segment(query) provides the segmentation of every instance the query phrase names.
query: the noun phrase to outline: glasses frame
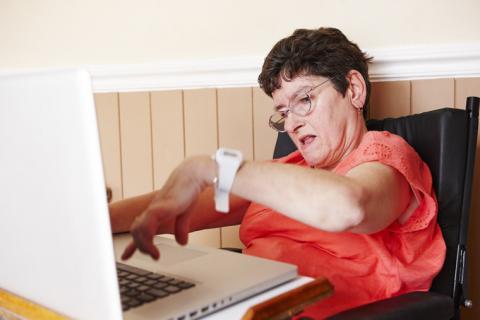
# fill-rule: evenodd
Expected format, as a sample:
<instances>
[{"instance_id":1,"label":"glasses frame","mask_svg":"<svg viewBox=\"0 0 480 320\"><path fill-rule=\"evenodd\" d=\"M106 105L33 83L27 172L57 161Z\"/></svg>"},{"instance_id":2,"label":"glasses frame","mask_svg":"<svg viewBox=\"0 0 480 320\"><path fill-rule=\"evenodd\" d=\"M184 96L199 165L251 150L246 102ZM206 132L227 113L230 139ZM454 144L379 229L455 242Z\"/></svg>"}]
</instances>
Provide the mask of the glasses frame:
<instances>
[{"instance_id":1,"label":"glasses frame","mask_svg":"<svg viewBox=\"0 0 480 320\"><path fill-rule=\"evenodd\" d=\"M279 122L279 121L283 121L285 124L285 121L290 113L292 113L298 116L303 117L304 117L308 115L312 112L314 108L312 106L312 100L310 95L312 91L328 82L331 79L327 79L312 87L305 92L301 94L301 95L305 95L308 99L309 106L307 112L304 114L300 114L296 112L291 108L290 107L290 102L286 109L287 110L285 115L283 116L280 115L280 119L276 121L272 121L272 118L280 114L280 112L279 111L275 111L269 118L269 126L274 130L278 132L284 132L288 131L284 129L282 130L281 130L275 127L275 124ZM300 96L300 95L297 95L297 97Z\"/></svg>"}]
</instances>

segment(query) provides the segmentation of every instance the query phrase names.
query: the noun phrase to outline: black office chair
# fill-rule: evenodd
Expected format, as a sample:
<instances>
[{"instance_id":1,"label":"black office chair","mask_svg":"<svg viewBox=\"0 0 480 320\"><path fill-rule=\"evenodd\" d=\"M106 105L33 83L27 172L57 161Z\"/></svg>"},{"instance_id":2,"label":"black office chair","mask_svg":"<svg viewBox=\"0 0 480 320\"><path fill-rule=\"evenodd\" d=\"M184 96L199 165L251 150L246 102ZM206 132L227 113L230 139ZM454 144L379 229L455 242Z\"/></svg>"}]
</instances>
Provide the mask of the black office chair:
<instances>
[{"instance_id":1,"label":"black office chair","mask_svg":"<svg viewBox=\"0 0 480 320\"><path fill-rule=\"evenodd\" d=\"M461 306L467 306L472 303L466 298L465 279L467 234L478 126L478 116L480 99L476 97L468 97L466 104L466 110L446 108L403 117L367 121L368 130L385 130L401 136L416 150L429 167L432 173L434 189L438 200L438 221L443 233L447 248L446 259L441 271L436 277L429 292L415 292L380 301L346 311L329 318L330 320L370 319L459 319ZM274 153L274 158L283 157L296 149L287 134L279 134Z\"/></svg>"}]
</instances>

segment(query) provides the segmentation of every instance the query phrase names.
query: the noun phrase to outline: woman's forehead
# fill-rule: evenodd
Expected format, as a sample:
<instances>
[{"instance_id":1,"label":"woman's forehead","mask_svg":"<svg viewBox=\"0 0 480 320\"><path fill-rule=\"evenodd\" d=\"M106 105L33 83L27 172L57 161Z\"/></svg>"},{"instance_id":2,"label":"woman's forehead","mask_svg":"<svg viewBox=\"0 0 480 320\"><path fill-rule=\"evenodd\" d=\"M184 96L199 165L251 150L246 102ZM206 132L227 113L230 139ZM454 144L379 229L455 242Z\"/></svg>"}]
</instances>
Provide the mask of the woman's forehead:
<instances>
[{"instance_id":1,"label":"woman's forehead","mask_svg":"<svg viewBox=\"0 0 480 320\"><path fill-rule=\"evenodd\" d=\"M305 90L310 88L316 84L320 81L322 81L327 78L319 76L309 75L305 75L307 76L301 75L303 76L298 76L290 80L286 80L282 78L280 80L280 87L272 92L272 98L277 101L288 100L297 95L304 92Z\"/></svg>"}]
</instances>

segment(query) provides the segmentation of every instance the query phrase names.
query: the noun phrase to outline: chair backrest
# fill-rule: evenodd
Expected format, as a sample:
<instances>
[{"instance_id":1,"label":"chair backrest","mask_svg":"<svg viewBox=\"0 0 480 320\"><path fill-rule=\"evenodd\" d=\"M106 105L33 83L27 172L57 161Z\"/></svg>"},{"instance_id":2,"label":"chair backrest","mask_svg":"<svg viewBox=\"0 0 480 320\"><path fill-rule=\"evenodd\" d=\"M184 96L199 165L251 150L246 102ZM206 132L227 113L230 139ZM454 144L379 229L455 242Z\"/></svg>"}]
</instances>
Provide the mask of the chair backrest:
<instances>
[{"instance_id":1,"label":"chair backrest","mask_svg":"<svg viewBox=\"0 0 480 320\"><path fill-rule=\"evenodd\" d=\"M388 131L401 136L415 149L430 168L433 180L433 185L439 205L438 222L442 230L447 247L446 260L441 271L433 281L431 291L448 295L455 299L456 307L463 302L463 285L469 210L470 210L471 194L478 125L479 97L468 97L466 110L446 108L398 118L390 118L382 120L367 120L367 126L369 130ZM274 158L282 157L296 149L287 134L280 134L275 147Z\"/></svg>"}]
</instances>

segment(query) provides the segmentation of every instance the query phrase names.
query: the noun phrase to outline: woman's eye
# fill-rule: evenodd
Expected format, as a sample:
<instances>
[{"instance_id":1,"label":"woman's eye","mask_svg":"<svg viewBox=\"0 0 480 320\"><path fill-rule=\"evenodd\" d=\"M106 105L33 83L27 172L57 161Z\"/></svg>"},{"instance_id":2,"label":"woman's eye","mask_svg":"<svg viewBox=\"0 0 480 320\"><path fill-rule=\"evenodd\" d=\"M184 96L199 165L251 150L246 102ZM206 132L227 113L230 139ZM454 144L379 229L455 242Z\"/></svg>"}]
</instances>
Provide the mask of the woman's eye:
<instances>
[{"instance_id":1,"label":"woman's eye","mask_svg":"<svg viewBox=\"0 0 480 320\"><path fill-rule=\"evenodd\" d=\"M308 96L304 96L306 97L301 98L300 102L304 104L306 104L310 102L310 97Z\"/></svg>"}]
</instances>

